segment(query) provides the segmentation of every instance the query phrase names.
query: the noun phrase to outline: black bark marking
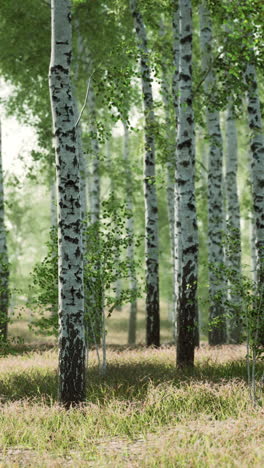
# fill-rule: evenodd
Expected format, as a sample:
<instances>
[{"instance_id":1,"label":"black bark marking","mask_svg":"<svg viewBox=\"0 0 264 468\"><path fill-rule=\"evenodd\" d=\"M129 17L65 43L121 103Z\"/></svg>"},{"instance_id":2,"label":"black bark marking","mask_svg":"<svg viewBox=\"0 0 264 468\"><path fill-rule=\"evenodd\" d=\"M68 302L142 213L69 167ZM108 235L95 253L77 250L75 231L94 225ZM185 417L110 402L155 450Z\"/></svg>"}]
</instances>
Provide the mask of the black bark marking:
<instances>
[{"instance_id":1,"label":"black bark marking","mask_svg":"<svg viewBox=\"0 0 264 468\"><path fill-rule=\"evenodd\" d=\"M181 44L183 45L189 42L190 44L192 41L192 34L190 34L186 35L187 36L181 38L180 41Z\"/></svg>"},{"instance_id":2,"label":"black bark marking","mask_svg":"<svg viewBox=\"0 0 264 468\"><path fill-rule=\"evenodd\" d=\"M81 251L79 247L79 245L75 251L75 255L76 257L77 258L81 256Z\"/></svg>"},{"instance_id":3,"label":"black bark marking","mask_svg":"<svg viewBox=\"0 0 264 468\"><path fill-rule=\"evenodd\" d=\"M76 150L75 146L70 146L67 144L66 143L65 149L70 152L73 153L77 152L76 151Z\"/></svg>"},{"instance_id":4,"label":"black bark marking","mask_svg":"<svg viewBox=\"0 0 264 468\"><path fill-rule=\"evenodd\" d=\"M67 235L65 235L64 238L64 240L73 244L77 244L79 243L79 239L75 237L71 237Z\"/></svg>"}]
</instances>

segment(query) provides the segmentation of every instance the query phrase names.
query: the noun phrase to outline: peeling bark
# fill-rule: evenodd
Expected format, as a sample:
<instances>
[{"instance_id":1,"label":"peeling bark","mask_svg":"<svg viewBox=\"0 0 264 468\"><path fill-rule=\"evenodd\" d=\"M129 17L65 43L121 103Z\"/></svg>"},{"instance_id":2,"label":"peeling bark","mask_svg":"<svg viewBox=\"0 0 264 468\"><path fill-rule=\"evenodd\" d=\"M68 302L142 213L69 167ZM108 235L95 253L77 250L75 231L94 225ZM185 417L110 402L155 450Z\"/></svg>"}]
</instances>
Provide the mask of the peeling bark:
<instances>
[{"instance_id":1,"label":"peeling bark","mask_svg":"<svg viewBox=\"0 0 264 468\"><path fill-rule=\"evenodd\" d=\"M178 238L178 245L176 253L179 257L178 282L177 321L177 367L193 366L196 335L197 296L196 298L198 271L198 237L196 213L195 188L195 173L194 122L192 104L192 13L191 0L179 0L179 23L180 45L179 70L179 107L177 141L176 182L176 226Z\"/></svg>"},{"instance_id":2,"label":"peeling bark","mask_svg":"<svg viewBox=\"0 0 264 468\"><path fill-rule=\"evenodd\" d=\"M6 230L4 222L5 220L4 200L4 196L2 160L2 141L1 124L0 120L0 344L7 341L8 329L8 316L9 294L9 273L8 254L7 249Z\"/></svg>"},{"instance_id":3,"label":"peeling bark","mask_svg":"<svg viewBox=\"0 0 264 468\"><path fill-rule=\"evenodd\" d=\"M76 120L73 99L70 75L70 69L72 50L71 5L70 0L52 0L51 4L52 20L51 57L49 72L49 82L55 146L56 158L57 191L58 207L58 249L59 263L58 267L59 299L59 401L67 408L85 400L85 348L84 315L83 257L82 252L81 223L80 176L80 164L75 124Z\"/></svg>"},{"instance_id":4,"label":"peeling bark","mask_svg":"<svg viewBox=\"0 0 264 468\"><path fill-rule=\"evenodd\" d=\"M155 120L153 100L151 71L149 61L149 54L147 44L147 38L145 28L140 11L138 9L136 0L130 0L130 6L134 22L140 55L140 63L142 90L144 104L145 126L145 148L144 171L145 220L145 227L146 273L146 307L147 321L146 338L147 346L160 347L160 321L159 298L159 280L158 237L158 209L156 189L155 164Z\"/></svg>"},{"instance_id":5,"label":"peeling bark","mask_svg":"<svg viewBox=\"0 0 264 468\"><path fill-rule=\"evenodd\" d=\"M222 182L223 161L222 138L220 124L219 112L209 105L206 110L207 129L209 138L208 182L208 241L209 297L209 344L214 345L222 344L226 342L226 323L223 296L224 298L226 286L223 276L221 278L221 271L224 264L223 231L223 193ZM215 77L212 68L212 29L210 13L207 7L207 2L203 2L200 6L199 12L200 16L200 31L202 62L202 67L203 71L206 76L204 82L204 90L206 95L210 96L214 93Z\"/></svg>"}]
</instances>

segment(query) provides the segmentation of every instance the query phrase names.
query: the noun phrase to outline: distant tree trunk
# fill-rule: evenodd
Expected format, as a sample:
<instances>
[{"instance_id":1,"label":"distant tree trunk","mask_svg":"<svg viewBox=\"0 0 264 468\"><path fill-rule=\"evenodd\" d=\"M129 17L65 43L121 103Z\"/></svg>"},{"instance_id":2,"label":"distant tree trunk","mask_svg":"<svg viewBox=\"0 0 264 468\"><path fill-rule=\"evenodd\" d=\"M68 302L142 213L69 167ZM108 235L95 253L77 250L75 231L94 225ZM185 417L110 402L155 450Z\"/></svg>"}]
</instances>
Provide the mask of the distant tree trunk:
<instances>
[{"instance_id":1,"label":"distant tree trunk","mask_svg":"<svg viewBox=\"0 0 264 468\"><path fill-rule=\"evenodd\" d=\"M206 109L207 128L209 139L208 184L208 243L209 277L209 344L214 345L222 344L226 342L226 323L224 305L224 297L226 293L226 285L224 279L224 275L221 271L224 261L223 234L223 204L222 173L223 163L222 140L219 113L210 103ZM200 17L202 68L205 75L204 89L209 101L214 93L215 77L212 68L212 28L210 14L207 6L207 2L203 2L200 6Z\"/></svg>"},{"instance_id":2,"label":"distant tree trunk","mask_svg":"<svg viewBox=\"0 0 264 468\"><path fill-rule=\"evenodd\" d=\"M105 146L106 150L106 161L108 168L108 177L110 177L110 193L114 203L117 201L115 185L115 181L113 177L114 160L113 159L111 152L111 143L110 145L111 140L109 139L108 139ZM114 286L115 290L116 307L114 308L118 311L122 311L122 306L119 304L122 287L122 282L120 277L118 277L116 281ZM119 249L116 253L115 258L115 263L118 265L120 261L120 256Z\"/></svg>"},{"instance_id":3,"label":"distant tree trunk","mask_svg":"<svg viewBox=\"0 0 264 468\"><path fill-rule=\"evenodd\" d=\"M54 180L53 171L51 171L50 178L50 226L52 230L57 231L58 228L57 223L57 204L56 185L56 181ZM53 306L51 310L51 316L57 324L58 318L58 309L57 304L53 304ZM52 257L55 258L57 257L57 248L54 244L54 249L52 252ZM54 149L55 151L55 146Z\"/></svg>"},{"instance_id":4,"label":"distant tree trunk","mask_svg":"<svg viewBox=\"0 0 264 468\"><path fill-rule=\"evenodd\" d=\"M3 179L2 158L2 141L1 124L0 120L0 344L7 341L8 327L8 316L9 294L9 272L8 257L6 236L5 221L4 198L4 183Z\"/></svg>"},{"instance_id":5,"label":"distant tree trunk","mask_svg":"<svg viewBox=\"0 0 264 468\"><path fill-rule=\"evenodd\" d=\"M254 213L251 213L250 220L250 234L251 254L251 258L252 274L252 278L255 283L257 282L257 261L256 242L256 225L255 220Z\"/></svg>"},{"instance_id":6,"label":"distant tree trunk","mask_svg":"<svg viewBox=\"0 0 264 468\"><path fill-rule=\"evenodd\" d=\"M264 345L264 317L263 313L264 295L264 215L263 217L264 209L264 131L262 121L257 79L255 67L253 63L249 63L246 68L245 78L248 88L248 113L249 127L251 131L250 146L252 157L252 183L253 205L253 220L255 221L256 235L256 250L257 258L256 273L259 296L260 294L261 309L259 312L259 336L258 340Z\"/></svg>"},{"instance_id":7,"label":"distant tree trunk","mask_svg":"<svg viewBox=\"0 0 264 468\"><path fill-rule=\"evenodd\" d=\"M237 136L236 123L232 103L228 105L226 125L226 141L227 145L226 156L226 174L225 181L226 185L227 207L227 232L230 242L229 253L227 259L227 265L232 271L232 275L235 282L239 282L241 275L241 245L240 222L240 207L238 195L237 180ZM231 343L239 343L241 339L241 326L240 315L242 306L241 299L232 289L229 292L229 300L232 305L231 316L229 327L229 339Z\"/></svg>"},{"instance_id":8,"label":"distant tree trunk","mask_svg":"<svg viewBox=\"0 0 264 468\"><path fill-rule=\"evenodd\" d=\"M72 50L71 5L70 0L52 0L51 4L52 20L52 32L51 59L49 73L49 82L56 154L56 161L58 196L58 244L59 268L58 273L59 295L59 401L67 408L85 400L85 349L83 263L81 230L80 169L76 130L75 125L76 121L70 77L70 67Z\"/></svg>"},{"instance_id":9,"label":"distant tree trunk","mask_svg":"<svg viewBox=\"0 0 264 468\"><path fill-rule=\"evenodd\" d=\"M194 356L196 328L197 300L196 296L198 273L198 238L195 195L195 173L194 169L195 161L194 136L194 121L192 105L192 9L191 0L179 0L179 16L180 46L179 69L179 108L177 142L176 181L177 188L176 193L176 222L179 248L178 249L179 260L178 281L177 322L177 367L194 366Z\"/></svg>"},{"instance_id":10,"label":"distant tree trunk","mask_svg":"<svg viewBox=\"0 0 264 468\"><path fill-rule=\"evenodd\" d=\"M100 203L101 194L100 161L99 147L96 122L96 100L92 81L90 81L90 86L88 100L89 122L90 148L91 157L89 159L90 168L89 179L90 218L90 226L95 230L95 235L91 237L96 240L96 242L100 243ZM93 266L94 276L89 286L89 303L90 305L88 313L90 328L92 328L92 334L89 339L93 343L100 343L101 341L103 330L103 294L101 276L101 260L99 257ZM94 250L97 246L90 247ZM89 238L88 240L88 249L89 247Z\"/></svg>"},{"instance_id":11,"label":"distant tree trunk","mask_svg":"<svg viewBox=\"0 0 264 468\"><path fill-rule=\"evenodd\" d=\"M173 230L170 231L174 238L172 247L173 249L173 305L174 327L174 337L176 342L177 310L177 303L179 290L178 289L178 273L181 268L180 261L182 256L179 251L180 245L178 241L177 226L175 222L177 215L175 211L177 208L176 197L177 199L177 183L175 185L177 153L177 142L176 140L179 114L179 59L180 55L179 28L179 0L174 0L174 6L172 26L173 28L173 47L174 69L172 84L172 95L175 112L175 136L174 155L175 161L172 167L174 168L173 181L174 186L173 189L173 216L171 213L171 218L174 224ZM170 195L168 190L167 197Z\"/></svg>"},{"instance_id":12,"label":"distant tree trunk","mask_svg":"<svg viewBox=\"0 0 264 468\"><path fill-rule=\"evenodd\" d=\"M57 211L56 192L56 184L55 182L51 180L50 185L50 224L52 228L57 226Z\"/></svg>"},{"instance_id":13,"label":"distant tree trunk","mask_svg":"<svg viewBox=\"0 0 264 468\"><path fill-rule=\"evenodd\" d=\"M99 147L97 135L96 120L96 109L95 96L92 81L90 84L90 89L88 101L88 105L90 117L89 130L90 134L91 148L91 168L90 177L91 175L90 184L90 208L91 224L99 222L100 216L100 168Z\"/></svg>"},{"instance_id":14,"label":"distant tree trunk","mask_svg":"<svg viewBox=\"0 0 264 468\"><path fill-rule=\"evenodd\" d=\"M79 149L80 171L80 189L81 205L82 219L86 221L87 213L87 176L86 157L83 150L82 139L82 133L83 133L81 120L76 128L77 134L77 140ZM77 36L77 51L78 55L75 63L74 76L74 81L77 85L73 87L73 93L75 98L74 101L75 108L74 110L79 120L79 104L77 98L77 88L79 79L80 63L82 57L84 53L84 49L82 37L80 31L80 27L79 20L75 18L75 25Z\"/></svg>"},{"instance_id":15,"label":"distant tree trunk","mask_svg":"<svg viewBox=\"0 0 264 468\"><path fill-rule=\"evenodd\" d=\"M146 269L146 305L147 323L146 338L147 346L160 347L160 321L159 298L159 280L158 237L158 209L156 189L155 164L155 121L153 101L151 72L149 62L149 53L147 45L147 38L144 24L140 13L138 9L136 0L130 0L130 4L139 47L142 90L144 104L145 124L145 149L144 172L145 217Z\"/></svg>"},{"instance_id":16,"label":"distant tree trunk","mask_svg":"<svg viewBox=\"0 0 264 468\"><path fill-rule=\"evenodd\" d=\"M124 144L123 153L125 173L126 185L126 194L127 208L130 213L130 215L127 221L127 230L131 239L131 242L127 249L127 256L131 266L130 269L130 276L129 280L132 293L136 294L137 286L137 280L133 271L132 266L134 262L134 228L133 205L133 185L132 176L129 158L129 139L128 128L125 121L123 121L124 133ZM136 297L130 304L129 324L128 329L128 344L136 344L136 329L137 307L137 302Z\"/></svg>"},{"instance_id":17,"label":"distant tree trunk","mask_svg":"<svg viewBox=\"0 0 264 468\"><path fill-rule=\"evenodd\" d=\"M176 306L175 283L175 261L174 257L175 247L175 199L174 201L176 158L175 160L176 137L176 133L175 120L172 115L171 89L170 82L170 74L168 77L168 61L162 56L161 65L162 74L161 85L161 92L165 114L165 131L167 156L165 165L166 173L167 210L168 214L170 240L173 287L171 319L175 328ZM174 60L177 61L177 67L173 77L173 87L175 87L174 91L178 100L177 91L178 81L175 76L178 71L178 57ZM161 21L160 32L161 40L163 40L165 35L165 26ZM174 42L174 54L178 54L179 40L179 36ZM175 24L176 29L178 35L178 26ZM161 47L163 46L163 42L161 42Z\"/></svg>"}]
</instances>

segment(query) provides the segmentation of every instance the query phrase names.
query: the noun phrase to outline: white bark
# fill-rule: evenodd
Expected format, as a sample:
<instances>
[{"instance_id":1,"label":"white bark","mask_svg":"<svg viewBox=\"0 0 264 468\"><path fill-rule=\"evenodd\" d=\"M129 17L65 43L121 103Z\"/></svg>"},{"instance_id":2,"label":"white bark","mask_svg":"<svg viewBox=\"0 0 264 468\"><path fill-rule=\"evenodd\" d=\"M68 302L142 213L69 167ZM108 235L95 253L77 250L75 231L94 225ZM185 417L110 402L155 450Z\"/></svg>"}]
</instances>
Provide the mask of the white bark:
<instances>
[{"instance_id":1,"label":"white bark","mask_svg":"<svg viewBox=\"0 0 264 468\"><path fill-rule=\"evenodd\" d=\"M52 0L51 4L52 20L51 57L49 73L49 82L54 134L56 155L57 190L58 208L58 246L59 264L58 268L59 286L59 399L67 408L84 400L85 396L85 348L84 315L83 261L82 250L81 225L80 174L79 157L75 124L76 120L70 77L70 67L72 51L71 4L69 0Z\"/></svg>"},{"instance_id":2,"label":"white bark","mask_svg":"<svg viewBox=\"0 0 264 468\"><path fill-rule=\"evenodd\" d=\"M116 200L116 196L115 183L113 176L113 172L111 170L111 166L112 166L114 162L112 158L111 152L111 148L110 139L108 139L105 146L106 150L105 149L106 155L106 160L108 168L108 175L110 178L110 191L112 198L113 196L113 201ZM120 299L120 297L122 289L122 282L120 277L119 276L115 282L115 292L116 304L118 304L115 308L116 310L120 311L122 310L122 306L117 303ZM120 261L120 255L119 250L117 250L115 256L115 263L118 265Z\"/></svg>"},{"instance_id":3,"label":"white bark","mask_svg":"<svg viewBox=\"0 0 264 468\"><path fill-rule=\"evenodd\" d=\"M250 219L250 234L251 254L251 260L252 274L252 278L255 283L257 282L257 261L256 242L256 225L254 215L252 212Z\"/></svg>"},{"instance_id":4,"label":"white bark","mask_svg":"<svg viewBox=\"0 0 264 468\"><path fill-rule=\"evenodd\" d=\"M264 221L263 217L264 207L264 129L263 129L258 91L258 87L255 66L252 64L247 64L245 79L248 85L248 113L249 125L251 132L250 142L252 159L252 180L253 202L253 206L256 229L257 270L257 277L259 281L264 269L263 261L264 257Z\"/></svg>"},{"instance_id":5,"label":"white bark","mask_svg":"<svg viewBox=\"0 0 264 468\"><path fill-rule=\"evenodd\" d=\"M0 120L0 343L7 340L8 322L8 313L9 293L8 289L9 277L9 273L8 256L7 249L6 230L4 222L5 221L4 198L4 183L3 179L2 158L2 141L1 124Z\"/></svg>"},{"instance_id":6,"label":"white bark","mask_svg":"<svg viewBox=\"0 0 264 468\"><path fill-rule=\"evenodd\" d=\"M56 190L56 184L55 182L51 182L50 185L50 223L52 228L56 227L57 225L57 209Z\"/></svg>"},{"instance_id":7,"label":"white bark","mask_svg":"<svg viewBox=\"0 0 264 468\"><path fill-rule=\"evenodd\" d=\"M89 212L90 216L90 226L94 231L93 239L97 238L97 242L100 243L100 199L101 195L100 172L100 160L99 147L97 135L96 116L96 103L92 80L91 79L88 98L89 126L90 143L89 172L89 202L90 208ZM94 331L92 336L89 336L89 339L93 344L95 336L97 344L100 344L103 333L103 294L101 276L101 260L98 256L98 261L93 265L94 277L89 279L88 289L89 291L88 324L90 324ZM94 252L96 247L95 245L91 246ZM88 247L89 245L89 237L88 239Z\"/></svg>"},{"instance_id":8,"label":"white bark","mask_svg":"<svg viewBox=\"0 0 264 468\"><path fill-rule=\"evenodd\" d=\"M250 140L250 147L252 158L252 184L253 206L253 219L255 223L256 247L256 275L261 304L263 305L263 298L264 294L263 290L264 278L264 194L264 131L262 122L260 102L258 91L258 85L255 67L252 63L248 63L246 69L245 78L248 88L248 113L249 127L251 131ZM264 325L263 312L262 309L258 311L258 316L256 319L258 331L258 343L264 344Z\"/></svg>"},{"instance_id":9,"label":"white bark","mask_svg":"<svg viewBox=\"0 0 264 468\"><path fill-rule=\"evenodd\" d=\"M155 164L155 122L152 87L152 81L149 60L149 55L146 32L142 17L138 9L136 0L130 0L130 5L135 27L140 55L140 63L142 90L144 104L145 124L145 148L144 171L145 220L145 225L146 273L146 305L147 321L146 340L148 346L153 345L159 348L160 342L160 326L159 303L159 280L158 237L158 209L156 189Z\"/></svg>"},{"instance_id":10,"label":"white bark","mask_svg":"<svg viewBox=\"0 0 264 468\"><path fill-rule=\"evenodd\" d=\"M86 160L85 155L83 151L82 138L82 123L79 119L80 111L80 107L77 100L77 91L75 87L73 89L74 98L75 96L74 103L75 107L74 111L77 118L78 123L76 127L77 138L78 150L79 154L80 174L80 187L81 209L82 219L85 220L87 216L87 198L86 193L87 189L86 184L87 175L86 166ZM74 76L74 81L78 87L79 75L79 68L80 70L79 62L81 58L84 51L82 38L79 29L80 27L78 19L75 23L77 35L77 49L78 55L77 60L75 65Z\"/></svg>"},{"instance_id":11,"label":"white bark","mask_svg":"<svg viewBox=\"0 0 264 468\"><path fill-rule=\"evenodd\" d=\"M237 180L237 136L236 123L232 103L230 103L227 110L226 131L226 141L227 145L226 154L226 171L225 178L227 205L227 231L230 241L229 254L227 260L227 266L232 269L232 275L235 282L239 282L241 277L241 246L240 223L240 207L238 195ZM241 298L231 289L229 292L229 300L234 308L231 312L231 317L229 325L229 340L234 343L239 343L241 336L241 327L239 317L240 312L241 314Z\"/></svg>"},{"instance_id":12,"label":"white bark","mask_svg":"<svg viewBox=\"0 0 264 468\"><path fill-rule=\"evenodd\" d=\"M208 181L208 240L209 284L209 343L213 345L221 344L226 342L226 322L224 312L223 298L225 293L225 280L219 276L219 271L224 263L224 254L222 234L223 232L223 194L222 181L223 161L222 140L219 113L212 105L208 105L206 112L207 128L209 140ZM208 98L212 98L214 92L215 78L212 66L212 29L210 13L207 7L207 2L203 2L200 6L200 31L202 62L202 67L203 71L206 76L204 82L204 90Z\"/></svg>"},{"instance_id":13,"label":"white bark","mask_svg":"<svg viewBox=\"0 0 264 468\"><path fill-rule=\"evenodd\" d=\"M90 86L90 90L88 100L88 106L90 117L90 122L89 127L91 143L90 182L90 214L91 218L90 220L92 224L99 222L100 216L100 167L99 148L97 136L96 119L96 109L95 96L92 83L91 81Z\"/></svg>"},{"instance_id":14,"label":"white bark","mask_svg":"<svg viewBox=\"0 0 264 468\"><path fill-rule=\"evenodd\" d=\"M132 266L134 263L134 227L133 204L133 187L132 176L129 158L130 154L129 149L129 137L128 128L125 121L123 121L124 135L124 142L123 153L125 173L126 183L126 200L127 208L130 213L130 215L127 220L127 230L129 235L131 239L131 242L127 249L127 256L131 266L130 269L130 275L129 279L131 291L135 296L137 289L137 280L133 271ZM128 344L136 344L136 329L137 307L137 302L136 297L130 304L129 324L128 331Z\"/></svg>"},{"instance_id":15,"label":"white bark","mask_svg":"<svg viewBox=\"0 0 264 468\"><path fill-rule=\"evenodd\" d=\"M192 366L194 362L194 353L196 334L196 328L197 300L196 296L198 272L198 238L195 195L195 175L194 122L192 104L192 13L191 0L179 0L179 20L180 42L179 73L179 108L177 142L176 181L176 225L178 237L178 248L176 254L179 258L178 282L177 321L177 366Z\"/></svg>"},{"instance_id":16,"label":"white bark","mask_svg":"<svg viewBox=\"0 0 264 468\"><path fill-rule=\"evenodd\" d=\"M173 166L174 172L173 178L174 185L172 197L173 203L173 214L172 216L175 228L174 226L172 233L174 237L173 246L173 299L174 331L174 336L176 340L177 309L177 303L179 292L178 274L181 270L181 265L180 263L182 256L181 252L179 251L181 244L177 241L179 240L177 223L178 215L176 212L177 208L177 199L178 195L177 190L178 186L175 184L177 153L177 148L176 139L179 115L179 65L180 53L179 30L179 0L174 0L173 23L172 21L173 29L173 46L174 68L172 87L172 93L175 112L175 122L176 126L175 141L175 161Z\"/></svg>"},{"instance_id":17,"label":"white bark","mask_svg":"<svg viewBox=\"0 0 264 468\"><path fill-rule=\"evenodd\" d=\"M175 286L176 280L176 274L175 269L176 265L174 260L175 244L176 237L175 236L175 202L174 198L176 161L175 157L176 139L176 135L175 126L173 125L171 111L171 93L169 77L167 71L168 64L165 59L162 58L161 63L162 73L161 88L161 92L165 114L166 137L167 143L167 154L165 166L166 170L166 181L167 205L171 251L171 258L173 278L172 310L170 314L172 322L175 328L176 306ZM177 12L174 16L173 26L174 36L173 48L175 65L175 71L173 77L173 81L172 85L173 89L173 98L176 94L176 104L178 101L178 56L179 48L178 25L178 9ZM161 40L163 37L165 32L163 23L161 23L160 32ZM176 126L177 124L177 117L176 119Z\"/></svg>"}]
</instances>

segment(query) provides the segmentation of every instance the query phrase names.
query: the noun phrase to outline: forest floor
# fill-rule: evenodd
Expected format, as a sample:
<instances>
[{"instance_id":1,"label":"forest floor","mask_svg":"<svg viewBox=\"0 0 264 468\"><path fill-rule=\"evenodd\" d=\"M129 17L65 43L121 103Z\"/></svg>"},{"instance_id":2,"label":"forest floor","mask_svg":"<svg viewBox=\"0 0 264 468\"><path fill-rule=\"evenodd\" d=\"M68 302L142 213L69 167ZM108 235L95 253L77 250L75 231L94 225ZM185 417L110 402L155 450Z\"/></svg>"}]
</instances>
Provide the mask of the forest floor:
<instances>
[{"instance_id":1,"label":"forest floor","mask_svg":"<svg viewBox=\"0 0 264 468\"><path fill-rule=\"evenodd\" d=\"M56 403L57 385L57 348L14 347L13 352L0 359L0 467L122 467L126 468L163 467L225 467L264 467L264 394L260 378L264 370L263 362L257 365L258 403L254 408L249 397L245 358L246 346L225 346L210 348L203 344L196 352L195 368L187 372L175 370L175 347L164 345L159 349L148 349L143 346L129 347L122 345L110 345L107 354L108 368L105 376L99 375L96 351L90 352L87 376L87 401L82 408L66 411Z\"/></svg>"}]
</instances>

